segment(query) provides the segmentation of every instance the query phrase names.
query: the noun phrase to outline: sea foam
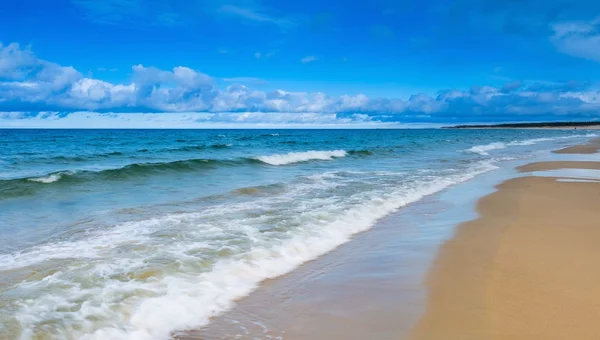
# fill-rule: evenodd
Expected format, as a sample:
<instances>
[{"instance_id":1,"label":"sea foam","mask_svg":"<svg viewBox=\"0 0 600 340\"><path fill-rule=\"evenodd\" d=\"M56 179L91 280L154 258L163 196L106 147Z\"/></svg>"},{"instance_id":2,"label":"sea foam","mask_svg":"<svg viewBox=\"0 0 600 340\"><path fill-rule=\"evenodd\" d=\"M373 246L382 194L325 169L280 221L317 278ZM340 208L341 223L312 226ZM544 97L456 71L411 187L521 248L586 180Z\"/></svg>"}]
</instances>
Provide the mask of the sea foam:
<instances>
[{"instance_id":1,"label":"sea foam","mask_svg":"<svg viewBox=\"0 0 600 340\"><path fill-rule=\"evenodd\" d=\"M22 339L33 338L40 330L39 325L51 320L69 320L53 330L57 338L100 339L130 339L137 340L166 339L176 330L196 329L207 324L210 318L231 308L235 300L247 295L257 288L261 281L288 273L301 264L314 259L349 241L352 235L369 229L381 218L412 202L496 168L491 163L480 163L467 171L434 179L428 178L407 182L393 189L383 188L365 193L359 193L336 201L330 197L316 198L313 190L322 190L323 182L336 177L330 174L313 177L314 182L297 186L285 196L224 206L201 213L175 214L149 220L123 224L111 230L102 230L80 242L56 244L33 252L27 262L22 256L29 257L24 253L16 254L11 267L18 262L30 264L56 255L51 249L62 248L59 257L81 257L76 249L88 249L87 259L77 264L77 270L86 272L85 284L71 281L74 268L65 268L66 272L59 271L38 282L24 283L23 289L42 289L46 293L23 302L15 314L22 330ZM256 225L267 223L269 215L265 214L255 217L257 224L249 224L247 219L228 221L220 227L205 222L242 212L271 207L296 201L299 195L312 198L298 207L297 211L292 208L285 224L293 223L296 227L282 233L282 238L273 239L273 233L263 233ZM147 279L128 279L132 273L149 272L147 266L158 259L158 253L162 262L178 264L171 270ZM233 252L234 256L222 257L204 271L190 270L197 261L207 261L197 255L204 252ZM224 236L243 235L251 241L248 248L237 244L219 244ZM158 233L164 235L167 230L176 231L171 242L156 244L153 236ZM122 249L129 249L130 255L124 256ZM193 237L181 238L187 233L192 233ZM81 301L86 302L74 309Z\"/></svg>"},{"instance_id":2,"label":"sea foam","mask_svg":"<svg viewBox=\"0 0 600 340\"><path fill-rule=\"evenodd\" d=\"M292 152L285 154L275 154L273 155L256 157L256 159L268 164L273 165L284 165L315 160L330 160L334 158L341 158L346 156L347 152L343 150L334 150L332 151L316 151L296 152Z\"/></svg>"},{"instance_id":3,"label":"sea foam","mask_svg":"<svg viewBox=\"0 0 600 340\"><path fill-rule=\"evenodd\" d=\"M483 145L474 146L467 150L467 151L475 153L486 156L489 155L488 151L499 149L503 149L506 148L506 144L505 144L501 142L494 142L489 144Z\"/></svg>"},{"instance_id":4,"label":"sea foam","mask_svg":"<svg viewBox=\"0 0 600 340\"><path fill-rule=\"evenodd\" d=\"M65 176L69 176L74 174L74 172L70 171L62 171L64 172L59 172L40 177L27 178L28 181L36 182L41 183L47 184L56 182L63 178Z\"/></svg>"},{"instance_id":5,"label":"sea foam","mask_svg":"<svg viewBox=\"0 0 600 340\"><path fill-rule=\"evenodd\" d=\"M537 144L543 142L559 140L566 139L592 137L596 136L596 134L589 134L583 135L576 134L569 136L562 136L550 138L540 138L530 139L519 141L514 141L506 143L502 142L494 142L487 144L474 146L466 150L466 151L479 154L485 156L489 155L488 151L502 149L513 146L528 146Z\"/></svg>"}]
</instances>

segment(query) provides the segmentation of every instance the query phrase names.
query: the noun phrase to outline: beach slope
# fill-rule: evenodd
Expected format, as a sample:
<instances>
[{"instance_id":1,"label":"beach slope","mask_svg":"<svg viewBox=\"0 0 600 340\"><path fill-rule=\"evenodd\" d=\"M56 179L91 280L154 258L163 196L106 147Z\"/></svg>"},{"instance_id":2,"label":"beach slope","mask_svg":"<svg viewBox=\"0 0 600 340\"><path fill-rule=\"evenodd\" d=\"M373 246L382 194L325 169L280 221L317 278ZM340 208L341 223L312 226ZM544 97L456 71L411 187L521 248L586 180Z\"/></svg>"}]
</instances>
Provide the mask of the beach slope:
<instances>
[{"instance_id":1,"label":"beach slope","mask_svg":"<svg viewBox=\"0 0 600 340\"><path fill-rule=\"evenodd\" d=\"M442 246L427 281L429 296L426 312L411 334L413 339L600 339L597 317L600 306L600 272L597 267L600 262L600 182L573 182L557 181L558 178L527 176L509 180L498 186L496 192L481 199L477 208L480 218L460 225L454 237ZM522 167L520 171L534 171L584 167L597 169L597 164L572 162L548 162Z\"/></svg>"}]
</instances>

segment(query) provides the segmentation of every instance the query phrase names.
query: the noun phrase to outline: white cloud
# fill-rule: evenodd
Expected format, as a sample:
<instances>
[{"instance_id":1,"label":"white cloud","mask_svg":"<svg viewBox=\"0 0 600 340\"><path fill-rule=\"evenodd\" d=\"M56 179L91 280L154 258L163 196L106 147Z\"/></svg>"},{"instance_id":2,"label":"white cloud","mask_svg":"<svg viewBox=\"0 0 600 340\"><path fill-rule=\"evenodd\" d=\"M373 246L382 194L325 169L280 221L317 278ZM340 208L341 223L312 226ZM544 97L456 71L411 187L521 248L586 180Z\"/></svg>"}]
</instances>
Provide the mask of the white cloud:
<instances>
[{"instance_id":1,"label":"white cloud","mask_svg":"<svg viewBox=\"0 0 600 340\"><path fill-rule=\"evenodd\" d=\"M249 126L259 128L364 128L375 127L379 128L422 127L421 125L400 124L396 122L376 122L370 120L368 116L359 114L348 117L341 117L335 114L307 113L278 113L254 112L222 113L193 112L171 113L104 113L80 111L65 115L58 112L43 112L33 115L26 112L0 112L0 126L14 128L79 128L83 127L106 128L245 128Z\"/></svg>"},{"instance_id":2,"label":"white cloud","mask_svg":"<svg viewBox=\"0 0 600 340\"><path fill-rule=\"evenodd\" d=\"M550 39L559 51L572 56L590 60L600 62L600 17L590 21L574 21L558 23L552 26L553 34Z\"/></svg>"},{"instance_id":3,"label":"white cloud","mask_svg":"<svg viewBox=\"0 0 600 340\"><path fill-rule=\"evenodd\" d=\"M257 59L266 58L270 58L276 54L277 52L278 54L278 50L273 50L275 51L263 52L256 52L254 53L254 57Z\"/></svg>"},{"instance_id":4,"label":"white cloud","mask_svg":"<svg viewBox=\"0 0 600 340\"><path fill-rule=\"evenodd\" d=\"M111 112L119 117L118 123L125 127L133 116L128 112L162 112L166 116L142 116L157 124L167 124L161 119L190 117L190 111L205 118L193 122L211 123L294 124L353 124L358 121L373 123L385 121L418 120L439 121L453 119L506 119L512 115L535 117L548 115L593 118L599 117L600 108L600 92L575 82L525 85L519 82L511 82L502 87L477 86L467 90L454 89L442 91L436 96L416 94L406 100L394 98L372 98L363 94L334 96L319 92L260 91L247 86L262 83L260 79L244 77L222 79L233 84L221 90L211 76L181 65L168 71L141 65L132 66L132 80L122 85L84 76L72 67L59 65L36 57L31 51L16 44L5 45L0 45L0 112L20 112L2 115L2 127L21 124L18 120L36 122L40 119L50 119L53 115L40 115L39 112L84 112L103 124L102 114L89 112ZM16 122L7 125L8 119ZM82 119L82 113L75 115Z\"/></svg>"},{"instance_id":5,"label":"white cloud","mask_svg":"<svg viewBox=\"0 0 600 340\"><path fill-rule=\"evenodd\" d=\"M234 83L241 83L253 85L262 85L266 84L266 81L262 79L253 77L233 77L231 78L223 78L224 81Z\"/></svg>"},{"instance_id":6,"label":"white cloud","mask_svg":"<svg viewBox=\"0 0 600 340\"><path fill-rule=\"evenodd\" d=\"M263 12L261 8L255 7L244 7L233 5L224 5L219 8L219 12L235 16L251 21L259 22L276 24L282 27L289 27L294 25L293 21L286 18L284 18L268 15Z\"/></svg>"},{"instance_id":7,"label":"white cloud","mask_svg":"<svg viewBox=\"0 0 600 340\"><path fill-rule=\"evenodd\" d=\"M310 55L305 57L300 60L301 63L308 63L313 62L318 60L318 58L314 56Z\"/></svg>"}]
</instances>

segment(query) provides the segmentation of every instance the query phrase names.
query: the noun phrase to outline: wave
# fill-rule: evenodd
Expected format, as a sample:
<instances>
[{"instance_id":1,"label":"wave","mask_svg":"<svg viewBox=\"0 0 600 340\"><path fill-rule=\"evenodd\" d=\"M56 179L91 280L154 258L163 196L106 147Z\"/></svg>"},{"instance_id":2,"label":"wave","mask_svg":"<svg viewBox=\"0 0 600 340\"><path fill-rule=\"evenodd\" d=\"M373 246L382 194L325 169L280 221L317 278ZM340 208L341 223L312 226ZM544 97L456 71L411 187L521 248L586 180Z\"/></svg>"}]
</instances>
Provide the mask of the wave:
<instances>
[{"instance_id":1,"label":"wave","mask_svg":"<svg viewBox=\"0 0 600 340\"><path fill-rule=\"evenodd\" d=\"M374 152L370 150L351 150L347 153L351 155L363 156L367 156L374 155Z\"/></svg>"},{"instance_id":2,"label":"wave","mask_svg":"<svg viewBox=\"0 0 600 340\"><path fill-rule=\"evenodd\" d=\"M487 156L489 155L488 151L500 149L504 149L510 146L528 146L537 144L541 142L560 140L565 139L580 138L584 138L595 137L597 134L587 134L585 135L580 135L562 136L550 138L538 138L519 141L514 141L507 143L499 142L495 142L483 145L478 145L466 150L467 151L475 153L482 155Z\"/></svg>"},{"instance_id":3,"label":"wave","mask_svg":"<svg viewBox=\"0 0 600 340\"><path fill-rule=\"evenodd\" d=\"M206 169L214 169L219 167L238 166L257 164L281 165L314 160L328 160L339 157L343 157L348 154L363 155L370 155L370 151L363 150L347 152L343 150L335 150L333 151L320 151L292 152L285 154L262 156L251 158L217 159L189 159L166 162L144 163L133 163L117 168L112 168L95 171L87 170L63 170L33 177L0 180L0 194L4 186L5 188L9 182L13 185L18 182L26 181L47 184L58 182L67 179L90 179L94 178L113 179L113 180L125 178L169 172L175 172L196 171ZM229 147L229 144L216 144L211 146L215 148L224 148Z\"/></svg>"},{"instance_id":4,"label":"wave","mask_svg":"<svg viewBox=\"0 0 600 340\"><path fill-rule=\"evenodd\" d=\"M330 160L344 157L348 155L359 156L374 155L371 150L352 150L347 152L343 150L333 150L331 151L318 151L292 152L285 154L279 154L244 158L224 159L189 159L166 162L144 163L133 163L117 168L111 168L93 171L89 170L62 170L50 173L29 177L0 180L0 199L32 194L50 184L57 185L98 180L119 180L175 172L190 172L214 169L225 167L245 166L262 164L278 166L317 160ZM227 148L230 144L217 144L210 146L216 148Z\"/></svg>"},{"instance_id":5,"label":"wave","mask_svg":"<svg viewBox=\"0 0 600 340\"><path fill-rule=\"evenodd\" d=\"M348 153L343 150L335 150L331 151L314 151L296 152L292 152L285 154L276 154L268 156L264 156L256 157L255 159L268 164L277 166L309 161L314 160L331 160L334 158L340 158L345 157Z\"/></svg>"},{"instance_id":6,"label":"wave","mask_svg":"<svg viewBox=\"0 0 600 340\"><path fill-rule=\"evenodd\" d=\"M523 146L534 145L540 142L549 141L555 140L552 138L535 138L537 139L532 139L520 141L514 141L507 144L510 146Z\"/></svg>"},{"instance_id":7,"label":"wave","mask_svg":"<svg viewBox=\"0 0 600 340\"><path fill-rule=\"evenodd\" d=\"M495 142L488 144L484 145L480 145L469 148L467 151L475 153L486 156L489 155L488 151L499 149L503 149L507 147L505 143L499 142Z\"/></svg>"},{"instance_id":8,"label":"wave","mask_svg":"<svg viewBox=\"0 0 600 340\"><path fill-rule=\"evenodd\" d=\"M0 199L29 195L52 185L57 186L88 181L105 180L116 181L145 176L176 172L190 172L214 169L221 167L230 167L257 164L262 163L256 159L246 158L239 158L237 159L191 159L168 162L148 163L134 163L118 168L112 168L95 171L87 170L63 170L33 177L19 178L0 180Z\"/></svg>"},{"instance_id":9,"label":"wave","mask_svg":"<svg viewBox=\"0 0 600 340\"><path fill-rule=\"evenodd\" d=\"M46 176L29 178L25 179L28 181L41 183L46 184L53 183L58 181L65 176L71 176L75 174L75 172L73 171L63 171L61 172L53 173Z\"/></svg>"},{"instance_id":10,"label":"wave","mask_svg":"<svg viewBox=\"0 0 600 340\"><path fill-rule=\"evenodd\" d=\"M593 137L598 136L595 134L588 134L584 135L580 135L562 136L551 138L539 138L531 139L520 141L515 141L508 143L508 145L513 146L522 146L533 145L538 143L541 142L557 140L565 139Z\"/></svg>"},{"instance_id":11,"label":"wave","mask_svg":"<svg viewBox=\"0 0 600 340\"><path fill-rule=\"evenodd\" d=\"M228 148L232 146L232 144L214 144L210 145L210 148L217 149L221 149Z\"/></svg>"},{"instance_id":12,"label":"wave","mask_svg":"<svg viewBox=\"0 0 600 340\"><path fill-rule=\"evenodd\" d=\"M40 157L33 158L34 162L39 160L50 162L79 162L94 161L99 159L123 156L125 156L126 152L116 151L101 153L72 156L66 156L62 155L58 156ZM191 145L173 148L153 149L140 149L135 151L131 151L131 158L135 158L135 153L153 153L176 152L192 152L208 150L226 149L231 148L233 144L218 144L198 145Z\"/></svg>"},{"instance_id":13,"label":"wave","mask_svg":"<svg viewBox=\"0 0 600 340\"><path fill-rule=\"evenodd\" d=\"M70 156L61 155L57 156L53 156L35 157L30 159L29 161L34 161L57 162L82 162L92 160L96 160L100 158L108 158L116 156L123 156L125 153L118 151L114 151L110 152L84 155ZM22 161L15 163L23 163ZM33 155L32 153L29 154Z\"/></svg>"},{"instance_id":14,"label":"wave","mask_svg":"<svg viewBox=\"0 0 600 340\"><path fill-rule=\"evenodd\" d=\"M336 150L332 151L321 151L291 152L287 154L280 154L250 158L218 159L190 159L167 162L145 163L132 163L119 168L112 168L94 171L88 170L64 170L32 177L0 180L0 199L28 195L51 185L71 184L80 182L100 180L109 180L113 181L176 172L191 172L215 169L222 167L231 167L263 164L272 165L283 165L316 160L329 160L336 158L344 157L348 154L357 155L368 155L372 153L367 150L360 150L347 152L343 150ZM213 148L222 148L229 147L229 144L213 144Z\"/></svg>"},{"instance_id":15,"label":"wave","mask_svg":"<svg viewBox=\"0 0 600 340\"><path fill-rule=\"evenodd\" d=\"M435 193L496 168L488 163L482 164L460 174L419 180L386 193L376 192L366 196L358 195L354 200L343 200L343 207L324 203L315 199L312 204L319 207L314 213L296 214L299 224L296 228L284 231L285 239L270 239L270 235L241 222L239 231L229 224L223 233L241 232L253 240L249 248L230 248L198 241L198 233L190 240L178 239L170 244L149 245L153 234L174 228L179 234L185 224L195 233L205 232L220 235L215 228L197 228L208 217L201 213L176 214L119 225L109 230L102 230L81 240L49 244L18 254L0 256L0 271L27 265L39 265L51 259L93 259L82 264L80 269L69 268L68 272L56 271L38 284L28 283L25 288L31 290L42 289L43 295L23 302L15 313L25 331L39 332L39 322L64 319L66 313L73 317L73 323L57 329L57 336L91 339L134 339L145 340L169 338L174 331L189 329L197 329L207 324L210 318L233 307L234 301L253 292L262 281L283 275L349 241L353 235L370 229L380 219L402 207ZM160 252L169 259L182 261L181 271L157 272L147 259L156 252ZM100 287L72 284L69 280L74 270L92 271L99 280L107 276ZM193 256L199 249L203 252L216 251L225 255L201 271L190 270L194 260L206 261ZM209 212L210 216L228 214L240 209L253 209L270 203L261 200L248 206L224 207L225 211ZM139 244L147 245L149 252L137 253L130 250L122 254L118 249ZM59 300L69 308L50 308ZM72 309L80 304L83 298L86 308ZM235 256L226 255L235 250Z\"/></svg>"}]
</instances>

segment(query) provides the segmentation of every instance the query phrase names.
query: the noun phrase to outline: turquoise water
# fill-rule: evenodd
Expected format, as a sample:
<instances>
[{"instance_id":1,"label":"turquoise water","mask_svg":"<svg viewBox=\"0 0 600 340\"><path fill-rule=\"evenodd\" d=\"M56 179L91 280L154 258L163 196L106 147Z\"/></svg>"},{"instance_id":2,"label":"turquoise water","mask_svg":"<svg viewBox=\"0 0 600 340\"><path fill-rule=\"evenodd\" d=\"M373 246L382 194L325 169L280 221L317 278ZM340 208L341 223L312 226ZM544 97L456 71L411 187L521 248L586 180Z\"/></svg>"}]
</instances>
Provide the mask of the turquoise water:
<instances>
[{"instance_id":1,"label":"turquoise water","mask_svg":"<svg viewBox=\"0 0 600 340\"><path fill-rule=\"evenodd\" d=\"M580 143L596 135L584 131L560 130L69 130L0 130L0 338L45 339L165 339L172 331L197 328L206 324L209 318L230 308L234 300L252 292L262 280L282 275L348 241L353 234L370 229L378 219L432 194L496 169L506 160L535 158L561 146Z\"/></svg>"}]
</instances>

